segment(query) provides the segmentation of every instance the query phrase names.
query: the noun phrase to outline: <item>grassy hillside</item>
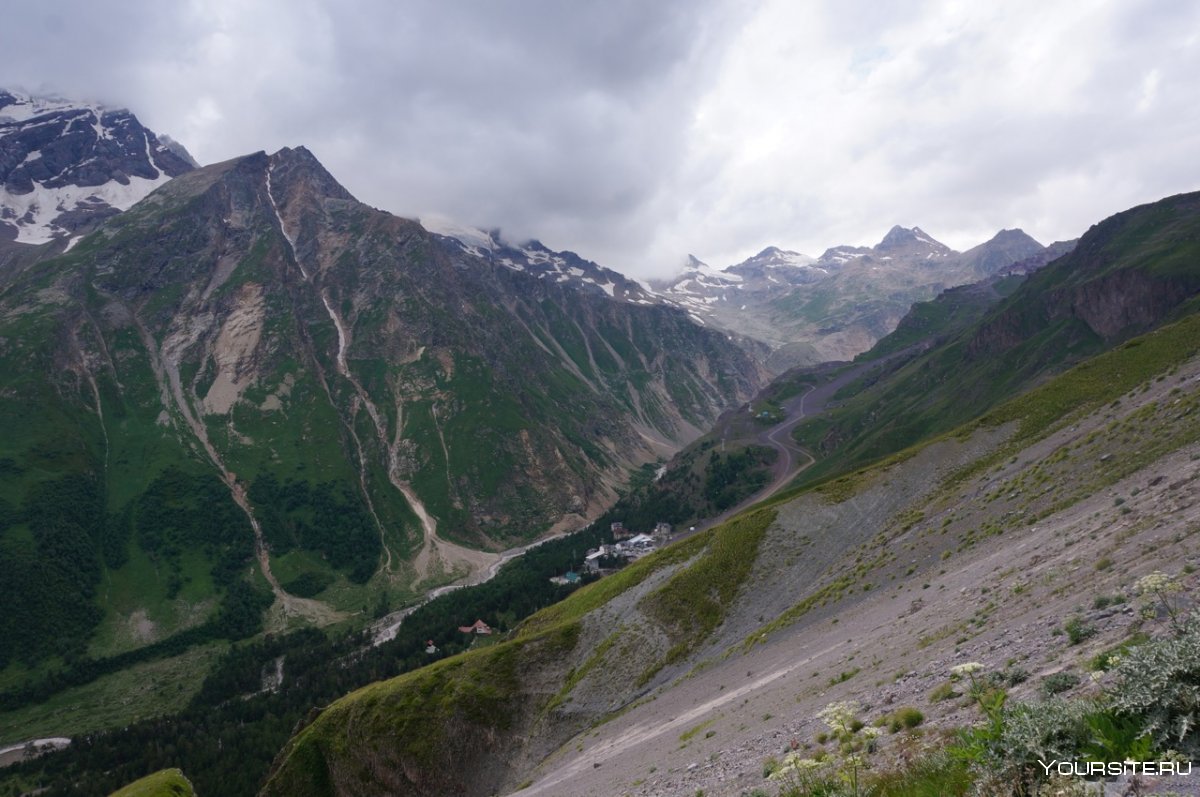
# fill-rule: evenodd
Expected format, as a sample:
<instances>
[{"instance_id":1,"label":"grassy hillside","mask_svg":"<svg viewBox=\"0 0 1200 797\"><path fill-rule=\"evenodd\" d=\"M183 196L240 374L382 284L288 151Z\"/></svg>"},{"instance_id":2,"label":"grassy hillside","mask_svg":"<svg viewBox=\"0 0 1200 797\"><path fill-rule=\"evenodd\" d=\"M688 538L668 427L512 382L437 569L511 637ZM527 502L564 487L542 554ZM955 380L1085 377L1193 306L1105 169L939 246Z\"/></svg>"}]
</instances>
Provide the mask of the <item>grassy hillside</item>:
<instances>
[{"instance_id":1,"label":"grassy hillside","mask_svg":"<svg viewBox=\"0 0 1200 797\"><path fill-rule=\"evenodd\" d=\"M559 740L600 717L564 705L573 689L596 667L607 668L605 652L619 653L611 643L596 652L580 646L584 618L616 599L632 595L657 628L663 644L623 654L620 668L631 673L641 688L664 668L682 661L720 626L727 608L741 594L772 514L766 511L720 526L641 560L527 619L509 641L450 659L352 693L326 709L284 748L263 793L267 795L327 795L370 789L383 782L394 794L484 794L515 776L520 757L498 768L494 762L526 753L524 740L532 731Z\"/></svg>"},{"instance_id":2,"label":"grassy hillside","mask_svg":"<svg viewBox=\"0 0 1200 797\"><path fill-rule=\"evenodd\" d=\"M137 781L113 793L110 797L194 797L195 794L190 783L179 769L172 769L158 772Z\"/></svg>"}]
</instances>

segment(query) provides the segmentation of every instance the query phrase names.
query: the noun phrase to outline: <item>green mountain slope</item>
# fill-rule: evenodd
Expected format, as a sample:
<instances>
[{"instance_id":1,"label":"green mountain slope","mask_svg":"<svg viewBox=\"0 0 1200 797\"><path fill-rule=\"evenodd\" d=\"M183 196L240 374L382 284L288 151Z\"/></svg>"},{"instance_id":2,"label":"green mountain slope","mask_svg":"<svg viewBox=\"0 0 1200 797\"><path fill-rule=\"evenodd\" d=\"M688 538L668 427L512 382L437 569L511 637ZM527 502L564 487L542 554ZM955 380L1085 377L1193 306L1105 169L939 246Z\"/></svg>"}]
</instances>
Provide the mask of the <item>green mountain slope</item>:
<instances>
[{"instance_id":1,"label":"green mountain slope","mask_svg":"<svg viewBox=\"0 0 1200 797\"><path fill-rule=\"evenodd\" d=\"M759 369L721 335L696 327L680 311L592 297L478 260L406 221L357 203L304 149L249 156L180 176L61 256L14 273L0 294L0 421L7 431L0 443L0 586L9 609L0 624L0 670L6 705L27 702L62 681L27 681L60 667L76 682L95 670L197 643L255 633L264 604L273 604L268 627L346 621L385 588L402 597L481 565L468 548L499 549L595 514L632 467L679 446L758 385Z\"/></svg>"},{"instance_id":2,"label":"green mountain slope","mask_svg":"<svg viewBox=\"0 0 1200 797\"><path fill-rule=\"evenodd\" d=\"M447 704L419 712L425 721L496 740L494 774L509 790L528 777L534 794L561 793L566 784L629 783L632 775L588 774L603 761L614 763L657 735L645 729L699 701L680 676L758 668L757 646L792 643L807 654L824 626L873 603L876 588L921 592L914 580L950 575L943 561L991 563L1012 543L1036 551L1065 535L1095 541L1097 552L1126 552L1138 571L1168 562L1194 529L1168 490L1164 475L1200 441L1194 416L1200 339L1192 298L1200 287L1200 269L1181 267L1200 219L1200 196L1190 195L1135 209L1106 221L1085 235L1074 253L1047 266L1007 296L950 295L914 313L910 327L930 333L924 338L900 331L929 346L842 390L843 405L801 427L801 434L819 431L832 456L815 466L817 488L794 488L754 511L642 560L529 619L515 640L481 655L518 657L529 641L554 637L578 640L549 666L523 658L512 691L523 694L521 713L503 713L503 725L461 719L463 707ZM402 758L368 773L357 760L382 761L412 739L389 707L407 705L422 691L403 678L371 687L374 723L348 721L364 709L362 693L349 696L322 715L284 750L264 794L282 794L297 783L316 784L306 793L323 795L382 776L396 793L447 793L425 779L441 765ZM966 644L997 610L994 601L945 633L934 629L888 654L910 656L953 635ZM589 757L585 734L571 753L574 734L625 710L637 719L614 721L608 740ZM1153 491L1135 510L1150 516L1124 522L1124 499L1097 503L1109 491L1129 492ZM491 793L497 783L472 778L455 783L458 793ZM832 482L825 477L888 453L897 456ZM850 681L861 667L850 654L828 685ZM1061 589L1039 598L1043 606L1084 599ZM859 639L849 630L830 650ZM715 707L726 702L709 691L704 698ZM444 685L438 693L459 694L460 686ZM1140 547L1139 534L1157 541Z\"/></svg>"}]
</instances>

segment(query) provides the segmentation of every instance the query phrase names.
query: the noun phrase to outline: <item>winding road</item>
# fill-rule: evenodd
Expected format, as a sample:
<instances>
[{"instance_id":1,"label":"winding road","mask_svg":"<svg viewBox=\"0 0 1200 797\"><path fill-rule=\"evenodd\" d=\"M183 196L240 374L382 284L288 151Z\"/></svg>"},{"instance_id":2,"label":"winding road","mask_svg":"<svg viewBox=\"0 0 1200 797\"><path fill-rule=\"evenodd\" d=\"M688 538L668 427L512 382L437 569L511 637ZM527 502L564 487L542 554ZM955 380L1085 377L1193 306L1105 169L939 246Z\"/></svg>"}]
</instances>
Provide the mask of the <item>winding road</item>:
<instances>
[{"instance_id":1,"label":"winding road","mask_svg":"<svg viewBox=\"0 0 1200 797\"><path fill-rule=\"evenodd\" d=\"M802 472L816 462L815 458L793 440L791 433L800 422L823 412L834 395L844 387L867 372L909 352L905 349L878 360L847 366L839 373L827 381L809 386L803 393L788 400L783 406L784 420L756 435L753 442L775 449L779 454L771 467L772 482L716 517L697 523L694 528L673 537L673 542L724 522L756 504L768 499L785 488Z\"/></svg>"}]
</instances>

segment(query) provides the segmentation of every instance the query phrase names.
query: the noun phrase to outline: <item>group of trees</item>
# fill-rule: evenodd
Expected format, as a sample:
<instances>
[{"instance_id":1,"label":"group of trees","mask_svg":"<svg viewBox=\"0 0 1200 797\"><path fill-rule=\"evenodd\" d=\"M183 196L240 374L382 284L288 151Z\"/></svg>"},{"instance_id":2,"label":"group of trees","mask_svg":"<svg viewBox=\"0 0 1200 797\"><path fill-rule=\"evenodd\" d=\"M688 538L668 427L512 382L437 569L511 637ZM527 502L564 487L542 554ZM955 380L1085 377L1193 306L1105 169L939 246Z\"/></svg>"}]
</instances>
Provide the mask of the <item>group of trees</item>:
<instances>
[{"instance_id":1,"label":"group of trees","mask_svg":"<svg viewBox=\"0 0 1200 797\"><path fill-rule=\"evenodd\" d=\"M752 445L727 454L714 451L706 467L703 494L712 508L719 513L731 507L765 487L770 479L770 466L778 455L774 449L764 446Z\"/></svg>"},{"instance_id":2,"label":"group of trees","mask_svg":"<svg viewBox=\"0 0 1200 797\"><path fill-rule=\"evenodd\" d=\"M271 603L271 596L241 579L242 568L253 556L253 535L245 517L220 481L213 475L168 468L118 512L108 513L102 482L91 472L69 474L31 486L19 510L0 505L0 606L0 669L15 659L30 667L44 666L38 676L0 692L0 708L10 709L43 700L63 689L82 684L137 663L171 656L216 639L243 639L261 631L263 609ZM125 564L135 540L166 577L166 598L174 598L183 584L182 555L185 550L202 550L211 564L213 581L224 588L217 612L207 621L148 645L110 657L94 658L86 654L88 641L103 616L95 597L103 566L116 569ZM47 668L44 663L57 657L59 662Z\"/></svg>"},{"instance_id":3,"label":"group of trees","mask_svg":"<svg viewBox=\"0 0 1200 797\"><path fill-rule=\"evenodd\" d=\"M252 483L248 495L255 508L265 537L274 552L282 553L298 547L321 553L333 568L344 571L351 581L361 584L366 582L377 568L381 549L379 535L360 498L345 486L329 482L315 484L290 478L282 483L271 474L262 474Z\"/></svg>"},{"instance_id":4,"label":"group of trees","mask_svg":"<svg viewBox=\"0 0 1200 797\"><path fill-rule=\"evenodd\" d=\"M779 454L768 446L751 445L734 449L727 453L716 449L716 441L708 440L685 451L671 469L656 480L642 480L631 485L631 489L596 523L606 524L619 520L632 529L650 529L659 521L680 525L715 516L753 495L767 485L771 477L770 469Z\"/></svg>"},{"instance_id":5,"label":"group of trees","mask_svg":"<svg viewBox=\"0 0 1200 797\"><path fill-rule=\"evenodd\" d=\"M0 670L16 659L31 667L44 658L57 655L71 657L79 655L101 615L93 600L102 569L96 547L106 524L98 481L90 474L72 474L32 486L19 510L7 505L0 508L0 607Z\"/></svg>"},{"instance_id":6,"label":"group of trees","mask_svg":"<svg viewBox=\"0 0 1200 797\"><path fill-rule=\"evenodd\" d=\"M94 658L79 654L68 657L63 666L51 669L44 675L0 692L0 710L10 710L45 700L67 688L88 683L96 679L140 663L179 655L194 646L221 639L241 640L261 632L263 611L273 602L272 594L243 581L236 581L228 587L216 615L207 621L153 643L108 657Z\"/></svg>"},{"instance_id":7,"label":"group of trees","mask_svg":"<svg viewBox=\"0 0 1200 797\"><path fill-rule=\"evenodd\" d=\"M224 586L238 578L245 563L253 554L253 534L245 515L232 499L226 486L211 473L193 474L172 467L153 480L128 511L116 516L110 522L112 547L124 553L129 547L120 543L134 529L141 548L168 568L168 598L174 598L180 587L181 554L186 549L200 547L211 562L213 581Z\"/></svg>"}]
</instances>

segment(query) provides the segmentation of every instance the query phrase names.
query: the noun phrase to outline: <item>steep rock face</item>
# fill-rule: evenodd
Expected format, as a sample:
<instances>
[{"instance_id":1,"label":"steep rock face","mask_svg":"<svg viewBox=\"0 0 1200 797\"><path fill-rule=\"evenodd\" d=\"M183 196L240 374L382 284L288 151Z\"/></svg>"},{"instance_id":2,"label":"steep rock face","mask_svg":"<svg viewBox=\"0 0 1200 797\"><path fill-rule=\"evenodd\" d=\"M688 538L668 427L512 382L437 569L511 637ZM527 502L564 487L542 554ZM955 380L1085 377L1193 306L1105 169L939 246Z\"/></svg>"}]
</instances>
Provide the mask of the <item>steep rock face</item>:
<instances>
[{"instance_id":1,"label":"steep rock face","mask_svg":"<svg viewBox=\"0 0 1200 797\"><path fill-rule=\"evenodd\" d=\"M1063 342L1068 347L1087 346L1089 338L1109 343L1146 331L1163 320L1174 309L1200 290L1200 249L1193 240L1200 223L1200 193L1172 197L1120 213L1089 229L1073 250L1031 276L1028 285L992 313L971 338L967 350L973 358L1007 352L1028 338L1032 331L1052 324L1072 329Z\"/></svg>"},{"instance_id":2,"label":"steep rock face","mask_svg":"<svg viewBox=\"0 0 1200 797\"><path fill-rule=\"evenodd\" d=\"M1122 271L1071 289L1057 312L1051 312L1051 318L1077 316L1094 332L1107 342L1146 330L1156 324L1171 310L1196 292L1200 279L1152 279L1139 272Z\"/></svg>"},{"instance_id":3,"label":"steep rock face","mask_svg":"<svg viewBox=\"0 0 1200 797\"><path fill-rule=\"evenodd\" d=\"M0 237L20 242L38 244L77 234L96 222L129 207L169 179L197 166L179 145L148 130L127 110L25 95L0 89Z\"/></svg>"},{"instance_id":4,"label":"steep rock face","mask_svg":"<svg viewBox=\"0 0 1200 797\"><path fill-rule=\"evenodd\" d=\"M15 431L0 442L0 459L12 470L3 499L24 509L3 539L38 539L38 491L45 478L79 478L90 484L86 517L99 517L75 536L105 538L108 555L89 549L82 592L69 600L91 605L102 569L128 580L135 602L146 589L211 598L255 555L283 613L326 623L367 598L369 585L448 579L476 561L447 540L493 549L530 539L560 523L581 523L608 501L630 467L671 452L699 433L720 411L748 397L761 382L759 367L721 334L696 326L674 307L617 301L479 259L409 222L358 204L303 148L246 157L182 174L60 256L18 274L0 298L0 420ZM165 586L138 586L125 564L148 556L179 579ZM211 529L161 519L161 513L214 501ZM85 640L98 617L89 610L61 638L69 645ZM184 562L222 577L187 587ZM332 584L334 605L299 598L289 590L318 595ZM47 612L61 600L49 593L38 598ZM159 625L163 635L184 621L167 617Z\"/></svg>"}]
</instances>

